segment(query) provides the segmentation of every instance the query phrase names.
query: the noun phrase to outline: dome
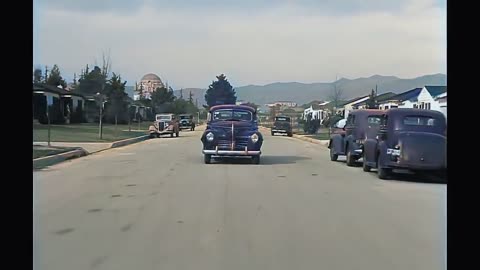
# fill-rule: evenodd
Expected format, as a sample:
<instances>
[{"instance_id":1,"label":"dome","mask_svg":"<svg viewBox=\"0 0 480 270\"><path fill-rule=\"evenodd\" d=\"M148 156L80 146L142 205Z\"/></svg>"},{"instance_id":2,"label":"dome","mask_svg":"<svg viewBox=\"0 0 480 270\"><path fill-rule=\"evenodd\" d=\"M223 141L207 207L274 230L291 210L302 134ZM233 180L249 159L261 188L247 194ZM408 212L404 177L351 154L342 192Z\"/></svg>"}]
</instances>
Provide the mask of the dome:
<instances>
[{"instance_id":1,"label":"dome","mask_svg":"<svg viewBox=\"0 0 480 270\"><path fill-rule=\"evenodd\" d=\"M150 73L145 75L144 75L141 80L141 81L145 81L158 82L162 83L161 79L156 74Z\"/></svg>"}]
</instances>

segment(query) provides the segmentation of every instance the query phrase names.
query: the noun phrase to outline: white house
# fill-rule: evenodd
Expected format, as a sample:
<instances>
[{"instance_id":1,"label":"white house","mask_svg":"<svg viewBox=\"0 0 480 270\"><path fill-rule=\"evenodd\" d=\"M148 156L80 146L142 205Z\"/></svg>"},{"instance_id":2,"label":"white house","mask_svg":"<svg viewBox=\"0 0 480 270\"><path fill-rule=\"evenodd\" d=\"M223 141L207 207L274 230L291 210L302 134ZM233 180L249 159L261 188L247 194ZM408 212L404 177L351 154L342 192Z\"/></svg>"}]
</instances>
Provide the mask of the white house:
<instances>
[{"instance_id":1,"label":"white house","mask_svg":"<svg viewBox=\"0 0 480 270\"><path fill-rule=\"evenodd\" d=\"M359 103L360 103L369 99L369 95L365 95L367 96L358 97L350 100L340 105L340 106L344 108L339 108L338 107L337 112L342 112L344 116L345 120L347 118L350 111L354 110L354 106Z\"/></svg>"},{"instance_id":2,"label":"white house","mask_svg":"<svg viewBox=\"0 0 480 270\"><path fill-rule=\"evenodd\" d=\"M437 101L440 107L440 112L442 112L446 118L447 116L447 92L446 92L437 96L435 100Z\"/></svg>"},{"instance_id":3,"label":"white house","mask_svg":"<svg viewBox=\"0 0 480 270\"><path fill-rule=\"evenodd\" d=\"M422 109L433 110L442 112L441 111L439 100L436 98L445 93L446 93L446 86L424 86L418 95L416 107ZM446 103L446 98L445 101Z\"/></svg>"},{"instance_id":4,"label":"white house","mask_svg":"<svg viewBox=\"0 0 480 270\"><path fill-rule=\"evenodd\" d=\"M307 117L310 113L313 119L320 119L321 124L325 118L326 118L328 114L328 110L324 107L330 103L330 101L326 101L319 104L311 104L309 108L305 109L303 113L303 119L307 119Z\"/></svg>"},{"instance_id":5,"label":"white house","mask_svg":"<svg viewBox=\"0 0 480 270\"><path fill-rule=\"evenodd\" d=\"M379 102L379 109L386 110L392 108L414 108L414 106L417 102L417 100L418 96L422 89L423 88L415 88L402 93L401 93L385 99Z\"/></svg>"}]
</instances>

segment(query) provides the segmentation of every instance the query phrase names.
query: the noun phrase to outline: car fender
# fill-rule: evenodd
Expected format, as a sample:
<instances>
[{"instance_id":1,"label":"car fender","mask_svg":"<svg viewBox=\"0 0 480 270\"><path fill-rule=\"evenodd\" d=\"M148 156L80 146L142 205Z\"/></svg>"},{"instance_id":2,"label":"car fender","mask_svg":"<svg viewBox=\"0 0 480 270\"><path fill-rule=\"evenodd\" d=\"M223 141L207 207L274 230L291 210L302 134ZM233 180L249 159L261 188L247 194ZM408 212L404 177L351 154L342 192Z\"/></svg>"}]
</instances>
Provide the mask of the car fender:
<instances>
[{"instance_id":1,"label":"car fender","mask_svg":"<svg viewBox=\"0 0 480 270\"><path fill-rule=\"evenodd\" d=\"M377 168L383 168L387 167L387 146L386 142L382 141L378 143L378 145L376 153L378 155L378 159Z\"/></svg>"},{"instance_id":2,"label":"car fender","mask_svg":"<svg viewBox=\"0 0 480 270\"><path fill-rule=\"evenodd\" d=\"M376 162L375 157L376 159L376 152L378 141L375 139L366 139L363 146L364 151L363 152L363 158L368 162Z\"/></svg>"},{"instance_id":3,"label":"car fender","mask_svg":"<svg viewBox=\"0 0 480 270\"><path fill-rule=\"evenodd\" d=\"M338 134L336 134L330 139L329 148L333 149L333 152L337 154L343 154L344 141L344 137Z\"/></svg>"}]
</instances>

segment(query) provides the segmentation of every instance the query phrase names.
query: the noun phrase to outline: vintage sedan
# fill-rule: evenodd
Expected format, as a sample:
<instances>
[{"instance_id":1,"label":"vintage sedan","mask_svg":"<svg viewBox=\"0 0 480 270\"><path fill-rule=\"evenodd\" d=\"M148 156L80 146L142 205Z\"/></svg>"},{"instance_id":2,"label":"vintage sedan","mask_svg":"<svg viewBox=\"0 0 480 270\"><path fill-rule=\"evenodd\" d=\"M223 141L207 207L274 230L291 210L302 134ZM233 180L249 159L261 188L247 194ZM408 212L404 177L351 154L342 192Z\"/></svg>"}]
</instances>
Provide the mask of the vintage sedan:
<instances>
[{"instance_id":1,"label":"vintage sedan","mask_svg":"<svg viewBox=\"0 0 480 270\"><path fill-rule=\"evenodd\" d=\"M207 118L207 126L201 138L203 145L204 162L207 164L211 163L212 157L222 157L226 156L233 157L250 157L253 164L260 164L261 147L263 142L263 136L258 130L257 117L256 110L252 107L240 105L218 105L210 108Z\"/></svg>"},{"instance_id":2,"label":"vintage sedan","mask_svg":"<svg viewBox=\"0 0 480 270\"><path fill-rule=\"evenodd\" d=\"M179 136L179 132L180 130L178 120L176 116L173 114L170 113L166 114L157 114L155 119L156 119L152 126L151 124L149 128L149 133L151 138L156 137L160 137L161 135L168 134L172 137L175 135L177 137Z\"/></svg>"},{"instance_id":3,"label":"vintage sedan","mask_svg":"<svg viewBox=\"0 0 480 270\"><path fill-rule=\"evenodd\" d=\"M346 155L346 162L347 166L353 166L358 159L362 158L363 152L363 144L366 139L375 136L380 126L381 116L385 112L381 110L367 109L365 110L356 110L350 113L344 127L344 133L338 133L331 135L328 147L330 150L330 157L332 161L336 161L339 155Z\"/></svg>"},{"instance_id":4,"label":"vintage sedan","mask_svg":"<svg viewBox=\"0 0 480 270\"><path fill-rule=\"evenodd\" d=\"M446 170L446 120L443 114L437 111L416 109L389 109L382 117L382 125L376 137L371 137L365 140L363 170L368 171L376 167L379 179L388 179L389 176L393 169L402 169L412 171L435 171L442 172Z\"/></svg>"},{"instance_id":5,"label":"vintage sedan","mask_svg":"<svg viewBox=\"0 0 480 270\"><path fill-rule=\"evenodd\" d=\"M193 115L191 114L180 114L179 117L179 122L180 128L181 130L185 129L189 129L190 131L194 131L195 127L195 123L193 119Z\"/></svg>"},{"instance_id":6,"label":"vintage sedan","mask_svg":"<svg viewBox=\"0 0 480 270\"><path fill-rule=\"evenodd\" d=\"M291 118L287 116L276 116L274 120L273 126L271 128L271 134L273 137L276 133L285 134L291 138L293 134L292 129Z\"/></svg>"}]
</instances>

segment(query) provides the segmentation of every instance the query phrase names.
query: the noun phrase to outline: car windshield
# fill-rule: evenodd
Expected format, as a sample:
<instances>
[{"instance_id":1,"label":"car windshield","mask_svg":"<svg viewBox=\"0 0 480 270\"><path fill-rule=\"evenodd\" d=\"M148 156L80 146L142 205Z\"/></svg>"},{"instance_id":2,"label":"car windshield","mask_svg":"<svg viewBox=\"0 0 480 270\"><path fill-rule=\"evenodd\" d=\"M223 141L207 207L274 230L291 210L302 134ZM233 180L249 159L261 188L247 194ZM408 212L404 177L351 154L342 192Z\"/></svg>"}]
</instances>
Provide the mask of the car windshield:
<instances>
[{"instance_id":1,"label":"car windshield","mask_svg":"<svg viewBox=\"0 0 480 270\"><path fill-rule=\"evenodd\" d=\"M156 118L157 121L166 120L171 120L171 116L169 115L157 115Z\"/></svg>"},{"instance_id":2,"label":"car windshield","mask_svg":"<svg viewBox=\"0 0 480 270\"><path fill-rule=\"evenodd\" d=\"M180 116L180 119L190 119L190 116Z\"/></svg>"},{"instance_id":3,"label":"car windshield","mask_svg":"<svg viewBox=\"0 0 480 270\"><path fill-rule=\"evenodd\" d=\"M275 121L288 121L289 123L290 119L289 118L283 117L277 117L276 116Z\"/></svg>"},{"instance_id":4,"label":"car windshield","mask_svg":"<svg viewBox=\"0 0 480 270\"><path fill-rule=\"evenodd\" d=\"M427 116L405 116L403 120L403 124L409 126L437 126L438 121L435 119L431 117Z\"/></svg>"},{"instance_id":5,"label":"car windshield","mask_svg":"<svg viewBox=\"0 0 480 270\"><path fill-rule=\"evenodd\" d=\"M213 112L213 120L218 121L218 120L222 120L227 121L227 120L242 121L251 121L252 119L252 113L248 111L244 110L223 109L221 110L217 110Z\"/></svg>"}]
</instances>

